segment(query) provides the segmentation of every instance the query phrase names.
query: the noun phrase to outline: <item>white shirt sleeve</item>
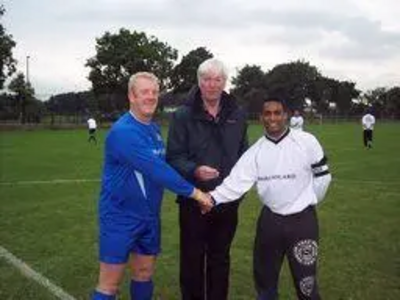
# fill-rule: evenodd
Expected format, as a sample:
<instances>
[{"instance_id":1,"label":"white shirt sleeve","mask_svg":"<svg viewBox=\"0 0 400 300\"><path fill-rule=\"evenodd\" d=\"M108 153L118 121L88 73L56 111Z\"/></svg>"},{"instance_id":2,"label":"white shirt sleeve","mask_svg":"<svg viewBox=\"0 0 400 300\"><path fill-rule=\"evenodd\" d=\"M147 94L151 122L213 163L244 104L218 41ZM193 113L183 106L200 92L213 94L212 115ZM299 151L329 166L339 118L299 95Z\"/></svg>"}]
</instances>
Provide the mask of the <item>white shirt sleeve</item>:
<instances>
[{"instance_id":1,"label":"white shirt sleeve","mask_svg":"<svg viewBox=\"0 0 400 300\"><path fill-rule=\"evenodd\" d=\"M304 118L301 116L295 117L297 116L292 116L290 120L290 127L293 129L302 129L304 124Z\"/></svg>"},{"instance_id":2,"label":"white shirt sleeve","mask_svg":"<svg viewBox=\"0 0 400 300\"><path fill-rule=\"evenodd\" d=\"M313 188L317 198L318 203L323 200L325 196L329 186L332 179L327 162L327 159L325 155L321 146L318 141L314 136L310 135L309 154L310 156L311 168L313 175Z\"/></svg>"},{"instance_id":3,"label":"white shirt sleeve","mask_svg":"<svg viewBox=\"0 0 400 300\"><path fill-rule=\"evenodd\" d=\"M366 129L367 125L366 127L366 116L363 116L362 119L362 123L363 129Z\"/></svg>"},{"instance_id":4,"label":"white shirt sleeve","mask_svg":"<svg viewBox=\"0 0 400 300\"><path fill-rule=\"evenodd\" d=\"M228 177L226 177L222 183L213 191L209 192L216 202L216 204L231 202L237 200L241 197L248 191L249 191L256 181L257 179L257 170L256 157L257 151L259 147L259 143L256 143L245 152L238 161L232 169Z\"/></svg>"},{"instance_id":5,"label":"white shirt sleeve","mask_svg":"<svg viewBox=\"0 0 400 300\"><path fill-rule=\"evenodd\" d=\"M323 200L325 196L329 186L332 178L331 174L327 174L325 175L314 179L313 185L314 191L317 197L318 203L322 201Z\"/></svg>"}]
</instances>

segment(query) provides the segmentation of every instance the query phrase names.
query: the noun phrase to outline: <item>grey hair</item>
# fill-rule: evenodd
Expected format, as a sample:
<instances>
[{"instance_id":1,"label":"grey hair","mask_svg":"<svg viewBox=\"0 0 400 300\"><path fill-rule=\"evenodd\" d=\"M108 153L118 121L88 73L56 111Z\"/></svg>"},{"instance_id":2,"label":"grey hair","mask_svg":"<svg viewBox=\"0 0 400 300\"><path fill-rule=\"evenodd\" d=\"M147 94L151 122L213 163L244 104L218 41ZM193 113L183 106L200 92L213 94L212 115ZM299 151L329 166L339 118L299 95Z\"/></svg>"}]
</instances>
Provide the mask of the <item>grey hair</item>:
<instances>
[{"instance_id":1,"label":"grey hair","mask_svg":"<svg viewBox=\"0 0 400 300\"><path fill-rule=\"evenodd\" d=\"M199 81L201 77L211 72L214 72L223 76L226 81L228 78L228 72L226 66L219 60L214 58L210 58L201 63L197 71L197 77L198 81Z\"/></svg>"},{"instance_id":2,"label":"grey hair","mask_svg":"<svg viewBox=\"0 0 400 300\"><path fill-rule=\"evenodd\" d=\"M130 77L128 84L128 93L134 89L139 78L147 79L154 82L159 86L159 80L153 73L147 72L137 72Z\"/></svg>"}]
</instances>

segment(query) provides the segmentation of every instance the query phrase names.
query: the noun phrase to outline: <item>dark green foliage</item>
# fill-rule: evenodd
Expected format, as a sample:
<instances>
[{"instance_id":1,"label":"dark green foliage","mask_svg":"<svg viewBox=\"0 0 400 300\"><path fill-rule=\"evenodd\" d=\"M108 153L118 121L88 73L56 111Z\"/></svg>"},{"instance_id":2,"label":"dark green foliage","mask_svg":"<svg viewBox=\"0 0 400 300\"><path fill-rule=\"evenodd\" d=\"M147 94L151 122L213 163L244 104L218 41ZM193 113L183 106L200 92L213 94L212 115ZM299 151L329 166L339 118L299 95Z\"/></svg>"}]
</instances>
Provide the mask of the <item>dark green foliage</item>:
<instances>
[{"instance_id":1,"label":"dark green foliage","mask_svg":"<svg viewBox=\"0 0 400 300\"><path fill-rule=\"evenodd\" d=\"M12 35L8 34L2 23L0 23L0 90L3 89L4 81L16 71L16 61L13 57L12 50L16 45L15 41L13 39ZM5 11L4 7L1 3L0 8L0 19L4 15Z\"/></svg>"},{"instance_id":2,"label":"dark green foliage","mask_svg":"<svg viewBox=\"0 0 400 300\"><path fill-rule=\"evenodd\" d=\"M13 78L7 88L14 94L7 97L14 100L12 104L5 108L9 110L12 106L14 109L14 113L23 125L25 122L39 123L41 117L44 112L44 105L41 101L37 100L34 96L35 92L33 88L30 83L25 81L25 77L23 73L19 72L15 78ZM6 118L13 116L11 115L6 115Z\"/></svg>"},{"instance_id":3,"label":"dark green foliage","mask_svg":"<svg viewBox=\"0 0 400 300\"><path fill-rule=\"evenodd\" d=\"M203 47L199 47L189 52L189 53L182 57L181 62L177 65L176 65L172 71L171 76L170 88L172 88L174 94L185 93L189 91L192 87L192 86L197 84L197 70L200 64L205 60L213 57L212 53Z\"/></svg>"},{"instance_id":4,"label":"dark green foliage","mask_svg":"<svg viewBox=\"0 0 400 300\"><path fill-rule=\"evenodd\" d=\"M235 85L232 91L245 105L248 109L250 114L256 115L259 110L260 104L265 96L277 96L285 99L288 104L290 109L304 110L307 106L309 110L318 111L318 113L329 114L329 103L336 103L336 109L335 113L344 114L348 114L353 104L352 100L357 98L360 93L355 87L353 82L344 81L342 82L322 76L316 67L307 62L301 61L294 61L296 62L285 63L277 65L269 71L264 73L259 66L246 66L239 70L237 77L233 78L232 83Z\"/></svg>"},{"instance_id":5,"label":"dark green foliage","mask_svg":"<svg viewBox=\"0 0 400 300\"><path fill-rule=\"evenodd\" d=\"M162 90L166 86L173 64L177 57L177 51L171 47L166 43L159 41L155 36L148 36L143 32L132 31L122 28L115 34L107 32L101 37L96 39L96 55L87 60L86 66L90 68L89 79L92 83L93 90L97 94L127 94L127 84L131 74L141 71L150 71L156 74L160 80Z\"/></svg>"}]
</instances>

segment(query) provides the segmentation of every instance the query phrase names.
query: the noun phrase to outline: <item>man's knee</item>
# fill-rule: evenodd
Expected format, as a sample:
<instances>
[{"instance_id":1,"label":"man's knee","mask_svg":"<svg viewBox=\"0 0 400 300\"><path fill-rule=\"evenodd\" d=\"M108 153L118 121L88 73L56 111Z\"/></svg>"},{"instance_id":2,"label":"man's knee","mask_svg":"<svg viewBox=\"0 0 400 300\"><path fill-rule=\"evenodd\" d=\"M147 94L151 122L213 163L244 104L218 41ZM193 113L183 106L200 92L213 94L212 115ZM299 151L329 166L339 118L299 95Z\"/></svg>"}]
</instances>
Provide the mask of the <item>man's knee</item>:
<instances>
[{"instance_id":1,"label":"man's knee","mask_svg":"<svg viewBox=\"0 0 400 300\"><path fill-rule=\"evenodd\" d=\"M135 281L147 281L151 279L154 271L154 269L153 265L141 265L139 266L135 266L133 274L133 276L132 276Z\"/></svg>"},{"instance_id":2,"label":"man's knee","mask_svg":"<svg viewBox=\"0 0 400 300\"><path fill-rule=\"evenodd\" d=\"M135 255L132 260L131 265L132 275L132 279L136 281L146 281L150 280L154 272L156 258L155 256L139 255Z\"/></svg>"}]
</instances>

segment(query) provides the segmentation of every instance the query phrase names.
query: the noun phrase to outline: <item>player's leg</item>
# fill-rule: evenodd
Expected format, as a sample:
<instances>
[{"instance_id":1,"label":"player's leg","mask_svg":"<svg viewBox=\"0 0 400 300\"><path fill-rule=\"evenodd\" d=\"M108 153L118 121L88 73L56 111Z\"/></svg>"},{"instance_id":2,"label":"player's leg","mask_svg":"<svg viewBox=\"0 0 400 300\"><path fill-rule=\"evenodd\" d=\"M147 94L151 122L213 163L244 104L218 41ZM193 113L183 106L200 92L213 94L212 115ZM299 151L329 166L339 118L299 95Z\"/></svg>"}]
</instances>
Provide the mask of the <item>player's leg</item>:
<instances>
[{"instance_id":1,"label":"player's leg","mask_svg":"<svg viewBox=\"0 0 400 300\"><path fill-rule=\"evenodd\" d=\"M223 204L214 208L211 212L207 214L209 219L207 231L207 242L206 265L206 288L207 300L224 300L228 299L230 265L230 247L236 231L238 219L238 209L239 201L227 204Z\"/></svg>"},{"instance_id":2,"label":"player's leg","mask_svg":"<svg viewBox=\"0 0 400 300\"><path fill-rule=\"evenodd\" d=\"M89 129L89 135L88 142L94 141L96 144L97 142L95 135L96 129Z\"/></svg>"},{"instance_id":3,"label":"player's leg","mask_svg":"<svg viewBox=\"0 0 400 300\"><path fill-rule=\"evenodd\" d=\"M96 129L93 129L93 134L92 132L93 139L95 143L96 144L97 144L96 131Z\"/></svg>"},{"instance_id":4,"label":"player's leg","mask_svg":"<svg viewBox=\"0 0 400 300\"><path fill-rule=\"evenodd\" d=\"M373 132L372 130L368 130L368 147L371 148L372 146L373 136Z\"/></svg>"},{"instance_id":5,"label":"player's leg","mask_svg":"<svg viewBox=\"0 0 400 300\"><path fill-rule=\"evenodd\" d=\"M180 245L180 280L181 300L203 300L205 291L204 261L205 259L205 234L207 227L207 221L206 223L207 214L203 215L200 210L199 206L191 200L188 200L179 204Z\"/></svg>"},{"instance_id":6,"label":"player's leg","mask_svg":"<svg viewBox=\"0 0 400 300\"><path fill-rule=\"evenodd\" d=\"M92 295L92 300L112 300L116 299L116 293L117 295L119 285L122 280L125 268L125 264L116 264L100 263L100 271L98 284L95 290Z\"/></svg>"},{"instance_id":7,"label":"player's leg","mask_svg":"<svg viewBox=\"0 0 400 300\"><path fill-rule=\"evenodd\" d=\"M156 260L156 255L150 255L136 254L136 253L132 255L130 266L131 265L132 276L130 286L130 294L132 300L151 300L153 295L153 290L154 288L152 278L154 272Z\"/></svg>"},{"instance_id":8,"label":"player's leg","mask_svg":"<svg viewBox=\"0 0 400 300\"><path fill-rule=\"evenodd\" d=\"M317 281L317 271L318 243L319 235L317 215L314 207L310 206L302 212L287 217L287 221L286 226L291 230L287 230L287 238L289 245L287 252L287 254L289 265L295 286L298 299L303 300L315 300L320 299L319 291Z\"/></svg>"},{"instance_id":9,"label":"player's leg","mask_svg":"<svg viewBox=\"0 0 400 300\"><path fill-rule=\"evenodd\" d=\"M273 300L278 299L278 288L279 276L285 252L285 247L281 222L282 217L271 212L267 207L263 206L262 210L258 219L253 254L253 267L255 287L257 292L257 300Z\"/></svg>"},{"instance_id":10,"label":"player's leg","mask_svg":"<svg viewBox=\"0 0 400 300\"><path fill-rule=\"evenodd\" d=\"M367 147L368 145L368 132L365 128L363 131L363 139L364 147Z\"/></svg>"},{"instance_id":11,"label":"player's leg","mask_svg":"<svg viewBox=\"0 0 400 300\"><path fill-rule=\"evenodd\" d=\"M92 300L101 300L105 299L110 300L115 299L116 295L118 292L119 285L123 277L124 271L129 255L129 241L128 237L122 234L116 234L105 228L100 225L99 238L100 269L98 283L95 291L92 296Z\"/></svg>"},{"instance_id":12,"label":"player's leg","mask_svg":"<svg viewBox=\"0 0 400 300\"><path fill-rule=\"evenodd\" d=\"M132 252L130 264L131 270L130 294L132 300L150 300L152 299L154 287L152 277L154 273L156 260L157 256L160 252L161 228L160 219L152 219L154 220L142 221L141 223L140 230L136 230L136 238L132 241L131 250Z\"/></svg>"}]
</instances>

